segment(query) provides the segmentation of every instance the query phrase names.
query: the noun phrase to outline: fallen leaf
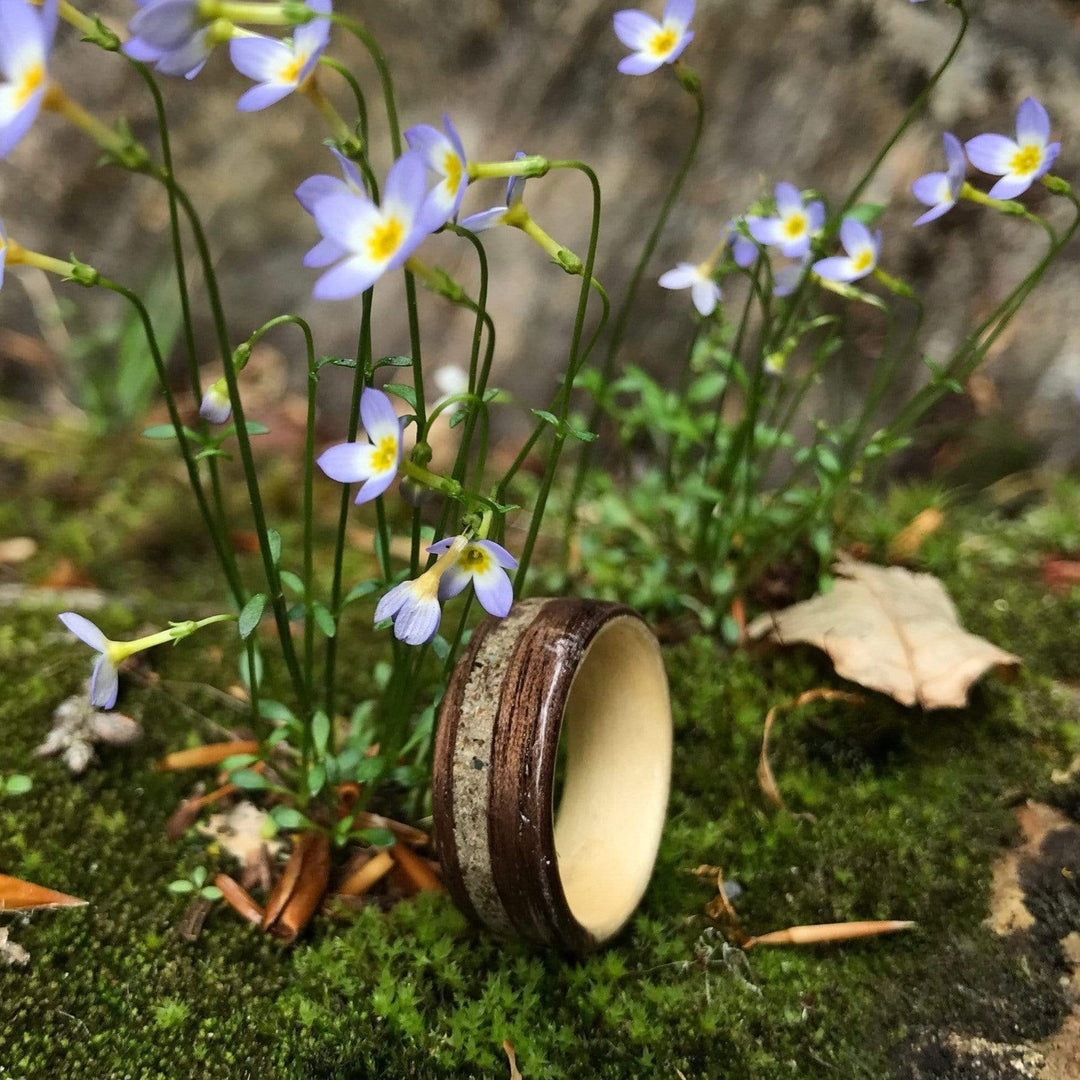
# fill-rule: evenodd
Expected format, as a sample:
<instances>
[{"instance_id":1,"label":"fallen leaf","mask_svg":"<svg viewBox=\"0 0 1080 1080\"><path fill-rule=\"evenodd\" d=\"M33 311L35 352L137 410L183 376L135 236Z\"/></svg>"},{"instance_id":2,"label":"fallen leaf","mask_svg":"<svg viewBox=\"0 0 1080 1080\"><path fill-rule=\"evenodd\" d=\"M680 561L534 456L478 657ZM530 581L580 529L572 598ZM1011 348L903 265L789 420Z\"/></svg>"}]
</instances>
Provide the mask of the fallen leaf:
<instances>
[{"instance_id":1,"label":"fallen leaf","mask_svg":"<svg viewBox=\"0 0 1080 1080\"><path fill-rule=\"evenodd\" d=\"M725 935L737 945L743 945L750 939L742 929L736 913L731 903L721 869L717 867L703 867L698 867L697 874L708 870L711 877L715 873L717 896L705 906L705 912L708 917L720 923Z\"/></svg>"},{"instance_id":2,"label":"fallen leaf","mask_svg":"<svg viewBox=\"0 0 1080 1080\"><path fill-rule=\"evenodd\" d=\"M0 963L11 965L17 965L22 966L29 962L30 957L28 952L16 942L9 940L9 927L0 927Z\"/></svg>"},{"instance_id":3,"label":"fallen leaf","mask_svg":"<svg viewBox=\"0 0 1080 1080\"><path fill-rule=\"evenodd\" d=\"M756 945L800 945L833 943L908 930L916 924L911 921L856 921L852 922L796 926L750 938L743 943L743 948L748 949Z\"/></svg>"},{"instance_id":4,"label":"fallen leaf","mask_svg":"<svg viewBox=\"0 0 1080 1080\"><path fill-rule=\"evenodd\" d=\"M794 698L773 707L767 712L764 729L757 773L759 785L764 795L775 805L785 809L785 804L777 786L768 758L768 740L777 715L782 710L792 709L817 700L842 701L858 705L865 705L865 700L861 695L827 688L817 688L803 693ZM803 814L810 820L814 820L813 815Z\"/></svg>"},{"instance_id":5,"label":"fallen leaf","mask_svg":"<svg viewBox=\"0 0 1080 1080\"><path fill-rule=\"evenodd\" d=\"M265 884L269 885L268 876L265 872L270 860L282 849L283 843L276 839L265 840L262 832L269 815L247 800L238 803L226 812L213 814L205 825L198 825L198 831L217 843L228 853L239 861L243 869L243 882L246 887L250 887L266 877Z\"/></svg>"},{"instance_id":6,"label":"fallen leaf","mask_svg":"<svg viewBox=\"0 0 1080 1080\"><path fill-rule=\"evenodd\" d=\"M842 555L833 568L837 577L832 592L755 619L746 630L751 641L765 637L782 644L807 642L826 651L840 676L891 696L904 705L920 705L923 709L964 707L969 687L990 668L1006 669L1019 665L1020 659L961 628L955 608L940 581L932 575L915 573L901 567L884 567L863 563Z\"/></svg>"},{"instance_id":7,"label":"fallen leaf","mask_svg":"<svg viewBox=\"0 0 1080 1080\"><path fill-rule=\"evenodd\" d=\"M38 550L37 542L32 537L21 536L0 540L0 563L13 564L21 563L31 558Z\"/></svg>"},{"instance_id":8,"label":"fallen leaf","mask_svg":"<svg viewBox=\"0 0 1080 1080\"><path fill-rule=\"evenodd\" d=\"M298 833L294 842L294 855L299 854L300 868L294 887L283 910L270 928L270 932L286 944L291 944L312 918L322 900L328 886L331 864L329 839L321 832Z\"/></svg>"},{"instance_id":9,"label":"fallen leaf","mask_svg":"<svg viewBox=\"0 0 1080 1080\"><path fill-rule=\"evenodd\" d=\"M894 562L903 562L912 559L918 552L926 538L939 529L946 519L942 511L935 507L929 507L920 512L909 524L893 537L888 552L890 560Z\"/></svg>"},{"instance_id":10,"label":"fallen leaf","mask_svg":"<svg viewBox=\"0 0 1080 1080\"><path fill-rule=\"evenodd\" d=\"M80 571L73 561L67 558L59 558L51 569L39 583L43 587L55 590L61 590L73 588L87 588L93 586L93 581Z\"/></svg>"},{"instance_id":11,"label":"fallen leaf","mask_svg":"<svg viewBox=\"0 0 1080 1080\"><path fill-rule=\"evenodd\" d=\"M336 892L337 896L359 896L367 891L391 870L396 864L388 851L381 851L373 855L347 874Z\"/></svg>"},{"instance_id":12,"label":"fallen leaf","mask_svg":"<svg viewBox=\"0 0 1080 1080\"><path fill-rule=\"evenodd\" d=\"M3 874L0 874L0 911L17 911L64 907L85 906L88 902L50 889Z\"/></svg>"}]
</instances>

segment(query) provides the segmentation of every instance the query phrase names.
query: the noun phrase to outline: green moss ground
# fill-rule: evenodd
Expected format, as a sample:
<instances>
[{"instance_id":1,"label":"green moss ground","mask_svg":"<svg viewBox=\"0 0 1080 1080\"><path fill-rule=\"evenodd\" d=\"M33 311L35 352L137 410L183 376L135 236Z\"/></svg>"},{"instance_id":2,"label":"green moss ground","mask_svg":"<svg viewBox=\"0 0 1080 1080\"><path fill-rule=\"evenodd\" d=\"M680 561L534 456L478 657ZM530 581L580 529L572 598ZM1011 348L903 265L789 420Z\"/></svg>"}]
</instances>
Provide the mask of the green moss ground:
<instances>
[{"instance_id":1,"label":"green moss ground","mask_svg":"<svg viewBox=\"0 0 1080 1080\"><path fill-rule=\"evenodd\" d=\"M122 707L143 722L147 736L134 748L105 751L101 765L73 784L60 764L30 757L56 705L79 686L87 658L62 632L51 609L4 609L0 635L0 771L29 771L33 793L0 802L0 869L89 899L90 907L6 921L33 958L26 969L0 969L0 1078L156 1078L506 1077L501 1041L512 1039L525 1080L565 1078L778 1078L911 1076L921 1034L947 1026L996 1041L1036 1040L1056 1030L1066 1009L1056 954L1029 934L1000 940L984 929L991 861L1016 834L1010 807L1022 796L1050 797L1049 771L1069 760L1079 740L1080 698L1070 687L1080 643L1080 596L1049 596L1038 578L1039 553L1080 549L1080 491L1068 485L1011 519L978 506L949 508L949 526L926 543L921 565L944 576L971 629L1026 657L1026 668L1012 685L986 681L965 711L919 714L877 699L865 710L820 705L779 719L773 763L790 808L816 814L817 823L770 809L758 791L754 772L766 709L814 685L842 685L811 649L755 658L698 638L667 650L678 729L672 805L656 875L641 911L616 945L581 963L496 941L466 925L443 896L319 920L313 934L290 953L217 909L194 944L174 933L185 906L164 885L197 864L216 865L197 837L166 843L163 824L192 781L149 768L162 751L213 736L202 715L226 724L231 717L192 681L228 686L232 669L212 649L229 639L210 636L154 657L161 685L126 685ZM171 488L108 480L106 465L75 478L84 516L76 529L50 489L0 512L0 535L32 532L45 545L29 576L60 554L75 556L100 584L135 595L135 616L111 607L101 618L112 628L165 617L161 596L201 599L214 591L185 575L202 564L189 527L146 526L174 497ZM851 918L915 918L913 933L832 948L751 950L746 982L701 913L711 888L688 871L700 863L716 863L746 890L736 906L748 932ZM934 494L905 490L848 526L876 552ZM161 543L131 571L121 563L150 531ZM1076 812L1078 792L1054 789L1057 805ZM351 645L362 673L365 640Z\"/></svg>"}]
</instances>

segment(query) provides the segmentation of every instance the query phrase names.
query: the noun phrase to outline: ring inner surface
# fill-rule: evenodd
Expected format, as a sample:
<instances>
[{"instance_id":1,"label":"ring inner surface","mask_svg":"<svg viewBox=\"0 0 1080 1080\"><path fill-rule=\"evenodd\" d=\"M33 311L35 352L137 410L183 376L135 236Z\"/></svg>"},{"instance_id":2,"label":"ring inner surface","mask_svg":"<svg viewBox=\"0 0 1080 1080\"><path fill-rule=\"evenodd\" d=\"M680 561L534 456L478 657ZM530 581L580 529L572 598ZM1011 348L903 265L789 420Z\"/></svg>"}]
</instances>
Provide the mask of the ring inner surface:
<instances>
[{"instance_id":1,"label":"ring inner surface","mask_svg":"<svg viewBox=\"0 0 1080 1080\"><path fill-rule=\"evenodd\" d=\"M619 615L598 630L576 672L565 709L562 732L565 748L565 780L555 820L555 844L560 877L571 915L600 941L610 937L625 923L641 899L650 878L666 814L672 754L672 725L668 685L659 646L649 629L637 618Z\"/></svg>"}]
</instances>

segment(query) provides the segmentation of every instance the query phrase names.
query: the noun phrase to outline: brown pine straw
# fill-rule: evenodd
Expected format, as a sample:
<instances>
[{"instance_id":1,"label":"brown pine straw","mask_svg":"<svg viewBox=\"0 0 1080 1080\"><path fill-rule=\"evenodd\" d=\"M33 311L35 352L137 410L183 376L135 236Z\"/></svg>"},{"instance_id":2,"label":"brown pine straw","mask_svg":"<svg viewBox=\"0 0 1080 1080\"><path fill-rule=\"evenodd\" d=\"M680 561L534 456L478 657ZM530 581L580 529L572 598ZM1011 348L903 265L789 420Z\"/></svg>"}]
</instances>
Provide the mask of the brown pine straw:
<instances>
[{"instance_id":1,"label":"brown pine straw","mask_svg":"<svg viewBox=\"0 0 1080 1080\"><path fill-rule=\"evenodd\" d=\"M243 887L228 875L219 872L214 879L214 885L221 890L224 900L242 917L257 926L261 925L264 915L264 911Z\"/></svg>"},{"instance_id":2,"label":"brown pine straw","mask_svg":"<svg viewBox=\"0 0 1080 1080\"><path fill-rule=\"evenodd\" d=\"M797 926L749 938L740 944L745 950L757 945L800 945L833 943L908 930L915 926L914 921L856 921L852 922Z\"/></svg>"},{"instance_id":3,"label":"brown pine straw","mask_svg":"<svg viewBox=\"0 0 1080 1080\"><path fill-rule=\"evenodd\" d=\"M388 851L379 851L348 875L337 890L335 895L342 896L361 896L395 867L396 863Z\"/></svg>"},{"instance_id":4,"label":"brown pine straw","mask_svg":"<svg viewBox=\"0 0 1080 1080\"><path fill-rule=\"evenodd\" d=\"M768 758L768 742L771 730L779 712L797 708L814 701L841 701L860 706L866 705L866 699L860 694L823 687L807 691L794 698L772 707L766 716L757 774L759 785L766 798L779 808L786 809L784 801L778 789ZM804 814L808 820L815 821L813 815Z\"/></svg>"},{"instance_id":5,"label":"brown pine straw","mask_svg":"<svg viewBox=\"0 0 1080 1080\"><path fill-rule=\"evenodd\" d=\"M507 1039L503 1043L503 1050L507 1057L510 1070L510 1075L509 1080L522 1080L522 1076L517 1067L515 1049L511 1041Z\"/></svg>"},{"instance_id":6,"label":"brown pine straw","mask_svg":"<svg viewBox=\"0 0 1080 1080\"><path fill-rule=\"evenodd\" d=\"M431 867L427 861L414 853L406 846L399 842L390 849L390 854L410 881L418 891L441 891L445 888L440 878Z\"/></svg>"},{"instance_id":7,"label":"brown pine straw","mask_svg":"<svg viewBox=\"0 0 1080 1080\"><path fill-rule=\"evenodd\" d=\"M321 902L328 886L331 867L330 842L324 833L314 831L298 834L295 839L294 856L299 851L302 868L292 893L276 921L270 928L270 932L286 944L291 944L310 921Z\"/></svg>"},{"instance_id":8,"label":"brown pine straw","mask_svg":"<svg viewBox=\"0 0 1080 1080\"><path fill-rule=\"evenodd\" d=\"M155 764L157 771L174 771L217 764L233 756L243 754L253 754L258 752L258 743L254 740L236 740L209 744L168 754Z\"/></svg>"},{"instance_id":9,"label":"brown pine straw","mask_svg":"<svg viewBox=\"0 0 1080 1080\"><path fill-rule=\"evenodd\" d=\"M276 883L268 899L262 922L262 929L267 930L280 916L297 886L303 865L306 845L310 842L305 838L314 834L304 833L294 833L292 851L281 876Z\"/></svg>"},{"instance_id":10,"label":"brown pine straw","mask_svg":"<svg viewBox=\"0 0 1080 1080\"><path fill-rule=\"evenodd\" d=\"M51 889L0 873L0 911L20 911L47 908L84 906L89 902Z\"/></svg>"}]
</instances>

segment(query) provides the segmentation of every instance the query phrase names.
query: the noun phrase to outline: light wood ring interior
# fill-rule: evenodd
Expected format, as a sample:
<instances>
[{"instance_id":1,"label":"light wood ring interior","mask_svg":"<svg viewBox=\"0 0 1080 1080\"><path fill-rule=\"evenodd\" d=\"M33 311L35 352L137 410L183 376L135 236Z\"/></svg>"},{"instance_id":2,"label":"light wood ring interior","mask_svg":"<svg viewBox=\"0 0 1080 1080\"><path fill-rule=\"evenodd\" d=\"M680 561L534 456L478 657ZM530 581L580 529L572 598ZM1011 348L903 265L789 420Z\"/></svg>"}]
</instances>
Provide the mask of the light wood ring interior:
<instances>
[{"instance_id":1,"label":"light wood ring interior","mask_svg":"<svg viewBox=\"0 0 1080 1080\"><path fill-rule=\"evenodd\" d=\"M658 642L640 618L619 615L603 625L590 643L575 673L564 713L562 737L565 741L565 779L555 819L555 846L560 878L571 915L600 942L621 929L638 904L651 876L666 814L672 756L672 723L668 685Z\"/></svg>"}]
</instances>

